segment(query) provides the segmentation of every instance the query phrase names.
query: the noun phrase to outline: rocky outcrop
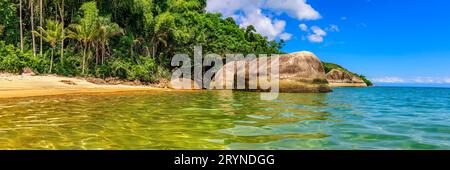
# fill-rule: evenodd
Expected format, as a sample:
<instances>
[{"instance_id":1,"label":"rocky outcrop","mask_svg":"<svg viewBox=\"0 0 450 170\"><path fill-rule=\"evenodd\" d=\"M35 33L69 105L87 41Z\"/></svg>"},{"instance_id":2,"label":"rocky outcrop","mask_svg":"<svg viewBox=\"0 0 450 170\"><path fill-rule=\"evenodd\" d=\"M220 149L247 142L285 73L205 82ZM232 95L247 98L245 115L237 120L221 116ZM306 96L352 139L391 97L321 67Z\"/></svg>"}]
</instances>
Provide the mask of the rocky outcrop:
<instances>
[{"instance_id":1,"label":"rocky outcrop","mask_svg":"<svg viewBox=\"0 0 450 170\"><path fill-rule=\"evenodd\" d=\"M339 69L334 69L327 73L326 76L327 80L332 87L367 87L367 84L359 77L355 75L349 73L345 71L343 71Z\"/></svg>"},{"instance_id":2,"label":"rocky outcrop","mask_svg":"<svg viewBox=\"0 0 450 170\"><path fill-rule=\"evenodd\" d=\"M321 62L312 52L298 52L289 54L281 55L279 57L279 88L280 92L297 93L320 93L331 92L331 89L327 82L325 72ZM235 70L230 69L235 62L228 63L221 69L217 73L215 79L211 84L211 87L217 87L218 83L222 85L229 83L235 83L232 85L236 86L236 81L224 78L228 75L245 70L246 70L245 83L245 89L248 90L251 84L249 80L250 75L257 75L262 72L262 68L269 70L268 73L272 70L271 65L272 60L269 60L265 57L261 57L257 59L251 60L248 65L235 65ZM257 67L256 63L260 60L268 60L267 64L267 68L263 67ZM256 86L258 91L265 91L260 87L265 85L258 83ZM270 78L259 75L259 78ZM222 76L222 78L218 78L218 76ZM240 77L236 77L238 80Z\"/></svg>"},{"instance_id":3,"label":"rocky outcrop","mask_svg":"<svg viewBox=\"0 0 450 170\"><path fill-rule=\"evenodd\" d=\"M23 69L21 75L24 76L35 76L36 74L31 70L33 69L31 69L27 67Z\"/></svg>"}]
</instances>

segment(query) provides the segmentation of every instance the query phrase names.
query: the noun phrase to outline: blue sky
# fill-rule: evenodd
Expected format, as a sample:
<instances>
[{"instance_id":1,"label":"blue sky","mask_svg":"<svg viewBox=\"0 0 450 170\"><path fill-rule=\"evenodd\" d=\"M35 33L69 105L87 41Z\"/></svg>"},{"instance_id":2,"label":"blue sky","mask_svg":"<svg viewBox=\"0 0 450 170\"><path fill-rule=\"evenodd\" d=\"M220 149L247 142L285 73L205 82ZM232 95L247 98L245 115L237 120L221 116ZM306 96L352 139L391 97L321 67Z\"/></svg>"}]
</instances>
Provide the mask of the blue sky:
<instances>
[{"instance_id":1,"label":"blue sky","mask_svg":"<svg viewBox=\"0 0 450 170\"><path fill-rule=\"evenodd\" d=\"M208 8L209 12L218 12L236 19L241 26L245 26L251 24L256 26L258 32L272 39L286 39L286 46L282 49L287 52L301 51L305 50L314 52L322 60L339 64L355 72L363 74L372 79L378 84L422 84L426 86L433 84L440 86L450 86L450 1L440 0L306 0L245 0L208 0Z\"/></svg>"}]
</instances>

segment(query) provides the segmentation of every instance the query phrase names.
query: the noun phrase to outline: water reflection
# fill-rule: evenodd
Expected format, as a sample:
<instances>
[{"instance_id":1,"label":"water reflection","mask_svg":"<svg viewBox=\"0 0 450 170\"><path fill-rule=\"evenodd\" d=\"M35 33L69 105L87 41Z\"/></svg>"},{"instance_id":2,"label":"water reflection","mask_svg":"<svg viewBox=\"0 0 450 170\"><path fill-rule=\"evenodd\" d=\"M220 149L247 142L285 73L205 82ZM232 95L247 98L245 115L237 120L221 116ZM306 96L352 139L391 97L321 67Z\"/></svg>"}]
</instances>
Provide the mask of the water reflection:
<instances>
[{"instance_id":1,"label":"water reflection","mask_svg":"<svg viewBox=\"0 0 450 170\"><path fill-rule=\"evenodd\" d=\"M402 105L407 112L395 110L399 103L391 104L385 101L394 93L379 93L378 89L338 89L332 94L281 94L276 101L261 101L259 93L222 91L168 92L159 92L66 96L39 97L22 99L0 99L0 149L384 149L388 148L423 149L449 148L450 128L448 124L442 123L449 117L436 115L421 117L414 116L423 112L433 114L433 110L448 111L450 106L437 102L432 109L423 108L411 109L405 105L418 103L407 103ZM407 122L408 119L421 120ZM410 102L419 102L412 100L403 100ZM435 93L442 94L442 90Z\"/></svg>"}]
</instances>

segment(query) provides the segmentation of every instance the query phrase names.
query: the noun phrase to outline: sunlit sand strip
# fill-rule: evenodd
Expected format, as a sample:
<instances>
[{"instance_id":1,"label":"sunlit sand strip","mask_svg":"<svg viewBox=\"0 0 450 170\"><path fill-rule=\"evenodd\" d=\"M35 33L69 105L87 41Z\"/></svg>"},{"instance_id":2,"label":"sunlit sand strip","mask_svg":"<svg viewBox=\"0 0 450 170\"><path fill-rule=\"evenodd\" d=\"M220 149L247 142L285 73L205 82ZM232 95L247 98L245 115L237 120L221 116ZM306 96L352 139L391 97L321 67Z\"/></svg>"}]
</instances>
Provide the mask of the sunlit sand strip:
<instances>
[{"instance_id":1,"label":"sunlit sand strip","mask_svg":"<svg viewBox=\"0 0 450 170\"><path fill-rule=\"evenodd\" d=\"M4 75L0 77L0 98L16 98L29 97L44 96L55 95L74 94L97 93L129 92L138 91L166 91L167 89L158 88L147 86L138 86L116 85L99 85L91 83L81 79L55 76L32 76ZM65 83L61 81L71 82L72 84Z\"/></svg>"}]
</instances>

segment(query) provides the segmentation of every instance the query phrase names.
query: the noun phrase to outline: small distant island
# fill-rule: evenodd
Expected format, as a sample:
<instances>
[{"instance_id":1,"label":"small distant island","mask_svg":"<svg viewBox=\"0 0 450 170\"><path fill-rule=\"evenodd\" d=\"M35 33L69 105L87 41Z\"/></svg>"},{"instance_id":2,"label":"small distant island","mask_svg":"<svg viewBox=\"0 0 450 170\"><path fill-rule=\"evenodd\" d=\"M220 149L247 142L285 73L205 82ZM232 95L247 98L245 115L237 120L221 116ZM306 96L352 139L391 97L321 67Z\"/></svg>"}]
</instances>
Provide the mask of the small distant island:
<instances>
[{"instance_id":1,"label":"small distant island","mask_svg":"<svg viewBox=\"0 0 450 170\"><path fill-rule=\"evenodd\" d=\"M327 79L329 83L333 86L342 87L364 87L373 86L373 83L363 75L360 75L352 72L337 64L325 62L322 62L323 66L324 66L325 72L327 75Z\"/></svg>"}]
</instances>

